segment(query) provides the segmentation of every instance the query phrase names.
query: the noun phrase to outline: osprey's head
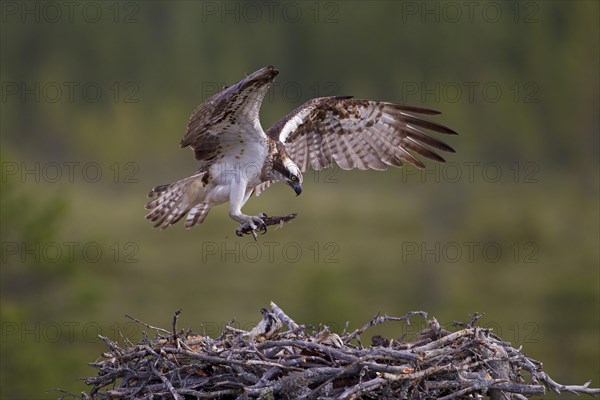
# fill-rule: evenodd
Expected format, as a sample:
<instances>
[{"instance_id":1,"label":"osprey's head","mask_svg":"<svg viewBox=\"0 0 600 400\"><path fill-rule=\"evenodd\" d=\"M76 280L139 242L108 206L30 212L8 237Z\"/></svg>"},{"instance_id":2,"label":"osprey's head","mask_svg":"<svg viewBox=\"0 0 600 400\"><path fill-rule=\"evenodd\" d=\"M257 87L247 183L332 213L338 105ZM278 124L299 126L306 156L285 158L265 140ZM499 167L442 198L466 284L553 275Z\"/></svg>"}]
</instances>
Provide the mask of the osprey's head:
<instances>
[{"instance_id":1,"label":"osprey's head","mask_svg":"<svg viewBox=\"0 0 600 400\"><path fill-rule=\"evenodd\" d=\"M276 147L276 152L273 158L273 164L271 180L279 181L283 181L290 185L296 194L296 195L300 195L302 191L302 186L303 178L302 173L299 168L288 155L282 143L277 142Z\"/></svg>"},{"instance_id":2,"label":"osprey's head","mask_svg":"<svg viewBox=\"0 0 600 400\"><path fill-rule=\"evenodd\" d=\"M303 177L301 171L291 159L287 159L289 160L289 165L287 165L286 170L287 177L286 178L286 182L292 187L295 192L297 196L301 194L302 190L302 185Z\"/></svg>"}]
</instances>

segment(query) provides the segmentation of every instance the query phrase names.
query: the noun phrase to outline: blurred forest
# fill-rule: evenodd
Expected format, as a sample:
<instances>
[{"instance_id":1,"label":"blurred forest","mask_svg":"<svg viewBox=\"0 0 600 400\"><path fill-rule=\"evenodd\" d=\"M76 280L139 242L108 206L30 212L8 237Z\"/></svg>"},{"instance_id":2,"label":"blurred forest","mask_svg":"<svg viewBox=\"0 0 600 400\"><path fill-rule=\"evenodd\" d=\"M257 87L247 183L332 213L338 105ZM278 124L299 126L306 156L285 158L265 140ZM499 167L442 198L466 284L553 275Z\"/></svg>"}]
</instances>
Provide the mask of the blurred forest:
<instances>
[{"instance_id":1,"label":"blurred forest","mask_svg":"<svg viewBox=\"0 0 600 400\"><path fill-rule=\"evenodd\" d=\"M169 327L173 311L183 309L178 325L215 336L233 318L245 329L260 319L259 309L273 300L303 324L329 323L333 331L358 327L379 311L397 315L424 309L445 325L484 311L483 324L545 364L545 370L561 383L600 382L599 60L599 3L595 1L517 2L396 2L389 1L311 2L173 1L75 2L1 2L1 271L1 399L45 399L59 397L52 387L80 392L86 387L80 379L94 372L87 364L105 350L98 333L122 341L120 334L139 339L143 330L123 316L129 314L155 326ZM151 187L186 177L198 167L191 152L178 147L192 109L224 85L235 83L246 74L270 63L281 71L262 108L263 128L311 97L337 94L427 106L444 112L434 119L458 131L461 135L444 139L458 151L444 156L449 162L420 171L410 167L383 172L330 170L306 174L303 194L296 198L289 188L278 184L247 204L244 212L280 215L298 211L299 217L281 230L271 230L256 243L249 237L237 238L225 205L214 208L203 225L186 231L181 224L158 232L144 218L146 196Z\"/></svg>"}]
</instances>

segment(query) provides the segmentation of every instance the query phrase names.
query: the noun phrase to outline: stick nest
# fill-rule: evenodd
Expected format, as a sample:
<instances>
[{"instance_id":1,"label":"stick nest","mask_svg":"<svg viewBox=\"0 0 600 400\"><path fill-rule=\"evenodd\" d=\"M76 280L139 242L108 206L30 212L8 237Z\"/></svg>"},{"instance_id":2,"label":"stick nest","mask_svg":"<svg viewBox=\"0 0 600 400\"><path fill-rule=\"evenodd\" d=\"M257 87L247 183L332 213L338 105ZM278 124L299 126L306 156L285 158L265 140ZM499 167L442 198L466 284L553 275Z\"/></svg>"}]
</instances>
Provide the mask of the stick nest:
<instances>
[{"instance_id":1,"label":"stick nest","mask_svg":"<svg viewBox=\"0 0 600 400\"><path fill-rule=\"evenodd\" d=\"M600 389L588 388L589 384L568 386L555 383L542 369L542 363L527 356L499 338L489 329L477 327L476 322L480 315L475 314L468 323L455 323L456 331L444 330L434 318L428 319L425 312L412 312L400 317L379 314L361 328L349 333L333 333L326 327L311 330L296 323L273 302L269 310L262 309L262 320L249 332L228 325L217 339L176 330L176 321L180 311L175 313L171 332L136 321L157 333L153 340L145 334L140 344L123 347L102 336L109 349L92 366L98 369L98 376L85 378L85 383L91 386L90 394L82 393L84 399L212 399L308 399L319 398L354 399L472 399L487 396L492 399L522 399L536 395L543 395L545 391L599 394ZM373 336L371 346L363 347L360 338L373 326L388 323L410 324L416 316L427 319L427 326L410 341Z\"/></svg>"}]
</instances>

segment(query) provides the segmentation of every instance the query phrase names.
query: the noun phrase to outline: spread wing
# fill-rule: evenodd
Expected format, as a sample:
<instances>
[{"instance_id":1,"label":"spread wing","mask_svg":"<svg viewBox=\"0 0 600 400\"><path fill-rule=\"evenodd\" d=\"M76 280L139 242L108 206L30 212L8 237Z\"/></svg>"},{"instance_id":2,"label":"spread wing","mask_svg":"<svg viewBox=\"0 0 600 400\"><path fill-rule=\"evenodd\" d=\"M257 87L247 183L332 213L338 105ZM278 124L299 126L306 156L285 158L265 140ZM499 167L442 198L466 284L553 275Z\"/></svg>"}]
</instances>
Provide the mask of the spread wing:
<instances>
[{"instance_id":1,"label":"spread wing","mask_svg":"<svg viewBox=\"0 0 600 400\"><path fill-rule=\"evenodd\" d=\"M389 165L400 166L406 161L422 169L425 165L411 153L413 152L430 159L441 162L445 161L433 149L449 152L455 152L452 148L424 131L425 129L445 134L457 134L453 130L423 118L414 114L436 115L440 112L424 108L375 101L355 99L347 97L326 97L313 99L298 108L276 123L267 133L271 137L279 140L284 144L289 155L303 172L310 167L318 170L332 166L332 159L343 169L351 168L384 170Z\"/></svg>"},{"instance_id":2,"label":"spread wing","mask_svg":"<svg viewBox=\"0 0 600 400\"><path fill-rule=\"evenodd\" d=\"M243 147L246 142L265 142L266 136L260 124L259 117L259 110L263 100L278 71L271 66L267 66L253 73L234 85L226 88L203 103L191 114L186 133L180 143L181 148L189 146L193 149L197 160L208 161L212 160L227 152L231 152L236 147Z\"/></svg>"}]
</instances>

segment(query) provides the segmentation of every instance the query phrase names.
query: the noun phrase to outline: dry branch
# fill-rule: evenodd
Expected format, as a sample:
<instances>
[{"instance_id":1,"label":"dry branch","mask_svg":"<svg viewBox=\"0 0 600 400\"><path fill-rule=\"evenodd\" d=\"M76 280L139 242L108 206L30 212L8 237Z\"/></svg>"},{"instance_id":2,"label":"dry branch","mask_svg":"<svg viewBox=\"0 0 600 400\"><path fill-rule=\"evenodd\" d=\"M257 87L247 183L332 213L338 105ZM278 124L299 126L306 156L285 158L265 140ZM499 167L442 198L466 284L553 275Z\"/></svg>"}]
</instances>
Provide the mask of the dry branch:
<instances>
[{"instance_id":1,"label":"dry branch","mask_svg":"<svg viewBox=\"0 0 600 400\"><path fill-rule=\"evenodd\" d=\"M316 333L298 324L275 304L271 302L271 310L261 309L263 319L250 332L229 327L216 339L191 333L177 332L176 325L179 310L174 314L172 332L138 322L158 333L155 339L144 338L138 345L123 348L107 338L102 338L110 349L91 365L98 369L98 375L84 379L91 388L89 395L83 392L82 399L127 399L131 398L178 399L212 398L235 399L301 399L324 398L357 399L375 398L404 399L465 399L486 396L492 399L520 399L543 395L546 391L597 394L600 390L589 388L589 382L583 385L562 385L555 382L542 370L542 364L502 341L488 329L476 327L476 316L469 323L457 325L459 330L452 332L441 328L435 318L428 320L428 327L419 332L414 340L389 339L374 335L372 347L364 348L359 337L375 325L387 323L409 323L414 316L427 317L425 312L412 312L400 317L377 315L369 322L351 333L339 335L324 328Z\"/></svg>"}]
</instances>

